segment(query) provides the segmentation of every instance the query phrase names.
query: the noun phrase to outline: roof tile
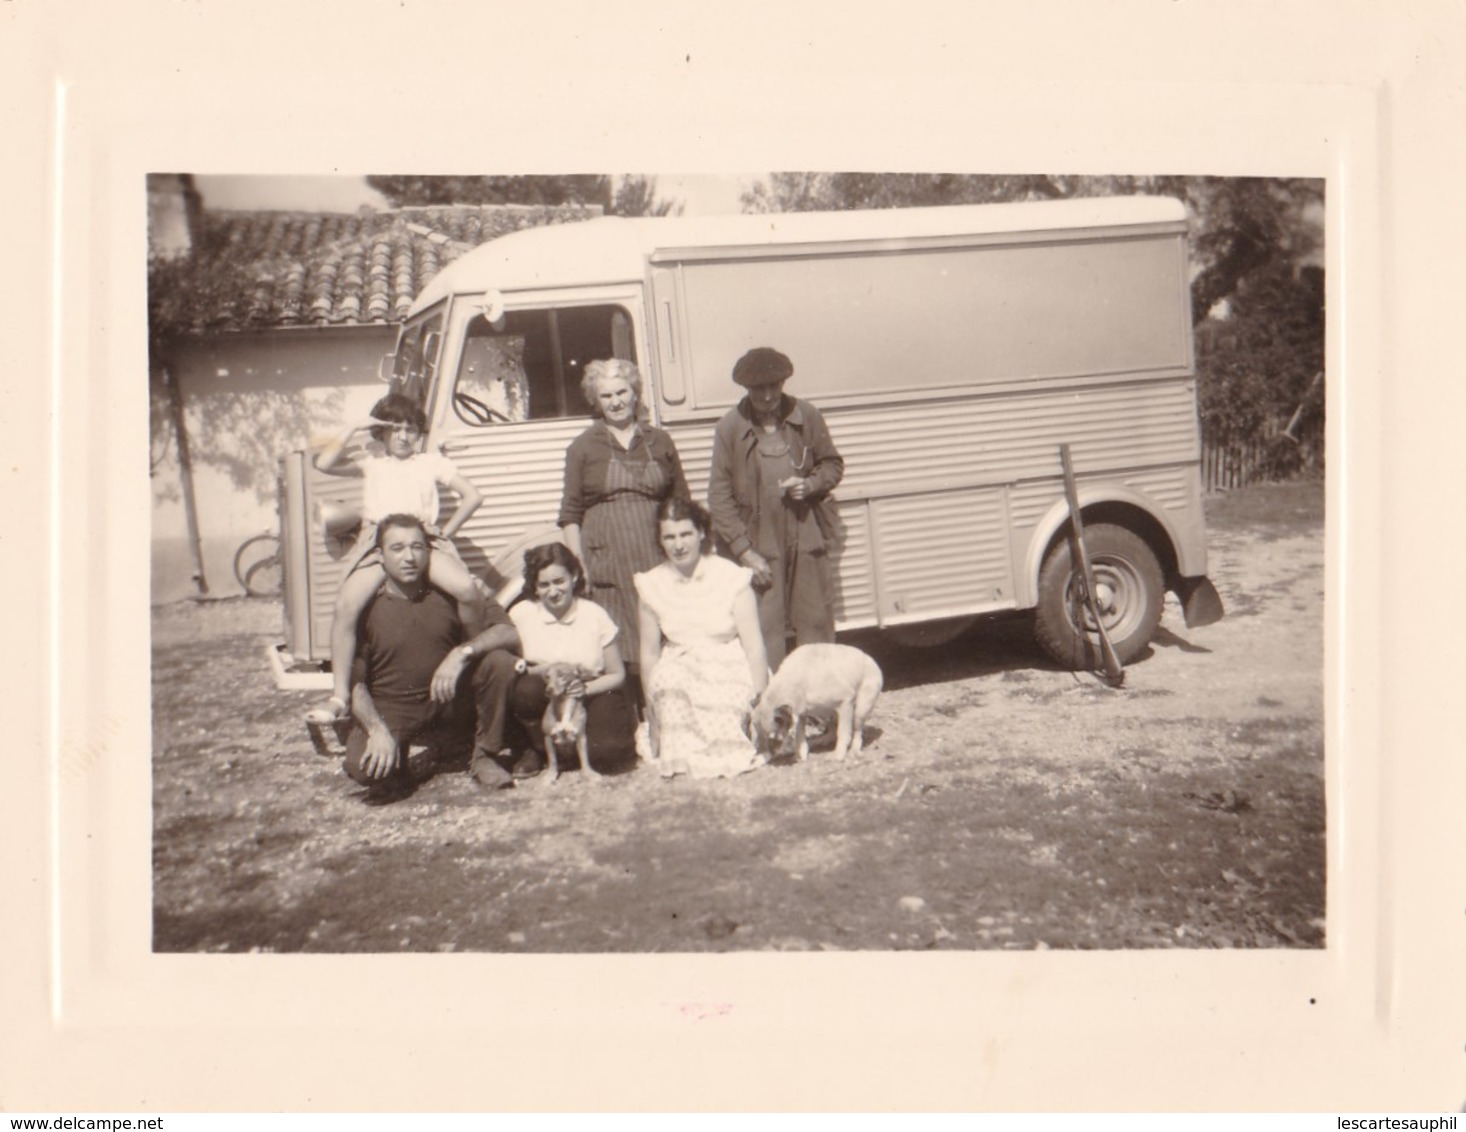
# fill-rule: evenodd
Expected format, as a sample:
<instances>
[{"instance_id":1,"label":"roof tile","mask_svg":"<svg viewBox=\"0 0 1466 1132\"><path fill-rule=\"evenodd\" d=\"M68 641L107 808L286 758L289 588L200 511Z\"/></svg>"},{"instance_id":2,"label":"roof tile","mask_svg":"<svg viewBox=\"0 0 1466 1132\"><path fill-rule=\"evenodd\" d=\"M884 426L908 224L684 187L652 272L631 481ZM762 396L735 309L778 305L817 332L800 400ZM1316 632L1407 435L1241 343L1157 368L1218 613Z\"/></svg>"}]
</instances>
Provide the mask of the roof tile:
<instances>
[{"instance_id":1,"label":"roof tile","mask_svg":"<svg viewBox=\"0 0 1466 1132\"><path fill-rule=\"evenodd\" d=\"M318 325L362 325L403 319L415 296L436 272L470 249L506 233L528 227L582 220L601 214L598 207L566 206L560 207L460 205L336 214L293 211L203 211L193 253L204 281L216 284L218 299L211 317L201 319L200 329L221 330Z\"/></svg>"}]
</instances>

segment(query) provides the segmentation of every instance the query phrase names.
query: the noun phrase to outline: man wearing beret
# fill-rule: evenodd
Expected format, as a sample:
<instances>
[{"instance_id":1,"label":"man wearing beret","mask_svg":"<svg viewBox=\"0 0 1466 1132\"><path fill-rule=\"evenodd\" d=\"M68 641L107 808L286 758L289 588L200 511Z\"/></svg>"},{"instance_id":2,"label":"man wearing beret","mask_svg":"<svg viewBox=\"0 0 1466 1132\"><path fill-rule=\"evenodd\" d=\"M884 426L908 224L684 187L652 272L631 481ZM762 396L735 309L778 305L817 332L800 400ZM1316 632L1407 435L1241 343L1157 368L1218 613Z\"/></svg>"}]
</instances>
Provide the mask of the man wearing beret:
<instances>
[{"instance_id":1,"label":"man wearing beret","mask_svg":"<svg viewBox=\"0 0 1466 1132\"><path fill-rule=\"evenodd\" d=\"M839 520L831 493L842 479L844 464L822 415L812 404L783 392L794 369L790 359L778 350L760 346L745 353L734 365L732 379L748 392L720 421L715 430L708 500L715 533L724 551L752 571L770 669L776 669L786 654L789 636L798 644L834 641L833 564Z\"/></svg>"}]
</instances>

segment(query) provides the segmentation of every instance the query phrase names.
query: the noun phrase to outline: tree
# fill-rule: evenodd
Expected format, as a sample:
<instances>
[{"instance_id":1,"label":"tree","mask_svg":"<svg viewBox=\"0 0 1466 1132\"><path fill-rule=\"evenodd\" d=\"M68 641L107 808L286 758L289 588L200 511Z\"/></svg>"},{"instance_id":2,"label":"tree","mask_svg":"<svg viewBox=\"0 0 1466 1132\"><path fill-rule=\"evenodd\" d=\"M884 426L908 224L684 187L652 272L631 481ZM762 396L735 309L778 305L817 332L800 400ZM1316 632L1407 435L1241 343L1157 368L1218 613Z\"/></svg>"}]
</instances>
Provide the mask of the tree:
<instances>
[{"instance_id":1,"label":"tree","mask_svg":"<svg viewBox=\"0 0 1466 1132\"><path fill-rule=\"evenodd\" d=\"M572 175L479 176L371 175L366 178L368 184L383 194L394 207L460 204L517 204L549 206L571 204L611 206L611 179L603 174Z\"/></svg>"},{"instance_id":2,"label":"tree","mask_svg":"<svg viewBox=\"0 0 1466 1132\"><path fill-rule=\"evenodd\" d=\"M1199 327L1196 342L1200 411L1204 436L1223 446L1245 443L1248 439L1270 439L1297 408L1303 409L1302 423L1318 419L1323 404L1311 384L1324 367L1323 271L1309 266L1296 273L1280 258L1246 274L1228 300L1228 318L1208 320ZM1264 456L1277 475L1295 469L1288 467L1300 453L1296 446L1270 445Z\"/></svg>"},{"instance_id":3,"label":"tree","mask_svg":"<svg viewBox=\"0 0 1466 1132\"><path fill-rule=\"evenodd\" d=\"M740 199L742 211L746 213L774 213L838 209L842 207L858 207L858 205L842 206L828 185L829 175L812 173L772 173L766 181L756 181L749 190L742 193Z\"/></svg>"},{"instance_id":4,"label":"tree","mask_svg":"<svg viewBox=\"0 0 1466 1132\"><path fill-rule=\"evenodd\" d=\"M671 199L660 199L656 197L656 178L645 175L626 175L620 181L616 189L610 210L613 215L631 217L681 215L683 207L682 202Z\"/></svg>"},{"instance_id":5,"label":"tree","mask_svg":"<svg viewBox=\"0 0 1466 1132\"><path fill-rule=\"evenodd\" d=\"M626 216L660 216L681 214L681 202L656 198L656 178L641 174L625 175L618 180L602 174L571 175L481 176L423 176L373 175L366 178L369 185L385 195L393 207L413 207L457 204L600 205L607 214Z\"/></svg>"}]
</instances>

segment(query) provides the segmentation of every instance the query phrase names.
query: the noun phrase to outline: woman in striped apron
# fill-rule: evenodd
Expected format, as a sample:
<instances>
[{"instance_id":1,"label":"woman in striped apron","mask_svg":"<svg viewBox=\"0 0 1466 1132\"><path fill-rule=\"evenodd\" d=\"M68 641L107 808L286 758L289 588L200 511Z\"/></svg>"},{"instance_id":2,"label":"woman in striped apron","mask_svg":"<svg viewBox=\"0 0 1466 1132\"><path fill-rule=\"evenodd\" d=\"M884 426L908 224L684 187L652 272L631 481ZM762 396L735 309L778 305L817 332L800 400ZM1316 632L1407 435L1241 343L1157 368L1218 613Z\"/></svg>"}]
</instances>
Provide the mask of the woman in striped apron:
<instances>
[{"instance_id":1,"label":"woman in striped apron","mask_svg":"<svg viewBox=\"0 0 1466 1132\"><path fill-rule=\"evenodd\" d=\"M586 365L582 389L596 419L567 449L564 488L558 522L568 546L584 564L590 585L590 597L610 614L617 627L622 656L627 658L627 690L639 706L642 701L639 668L638 602L632 576L662 563L663 557L657 538L656 508L668 496L691 497L676 449L668 433L641 421L642 379L634 363L621 359L596 360Z\"/></svg>"}]
</instances>

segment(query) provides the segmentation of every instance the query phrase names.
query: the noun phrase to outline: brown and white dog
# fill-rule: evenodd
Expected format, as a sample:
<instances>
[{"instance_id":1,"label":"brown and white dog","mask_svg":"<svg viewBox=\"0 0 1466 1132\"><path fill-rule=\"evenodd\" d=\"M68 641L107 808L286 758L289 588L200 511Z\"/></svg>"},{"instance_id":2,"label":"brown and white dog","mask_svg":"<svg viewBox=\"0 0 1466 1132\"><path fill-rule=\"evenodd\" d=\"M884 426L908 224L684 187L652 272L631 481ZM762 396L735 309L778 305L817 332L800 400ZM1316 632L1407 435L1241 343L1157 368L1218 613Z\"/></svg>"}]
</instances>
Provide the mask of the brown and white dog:
<instances>
[{"instance_id":1,"label":"brown and white dog","mask_svg":"<svg viewBox=\"0 0 1466 1132\"><path fill-rule=\"evenodd\" d=\"M753 717L757 740L772 759L794 754L800 762L808 757L809 748L806 733L806 717L810 712L835 711L838 720L834 757L845 758L851 751L859 755L863 746L862 728L883 687L883 676L877 663L862 651L851 646L821 643L801 645L786 657L755 706Z\"/></svg>"},{"instance_id":2,"label":"brown and white dog","mask_svg":"<svg viewBox=\"0 0 1466 1132\"><path fill-rule=\"evenodd\" d=\"M584 682L591 675L577 665L565 663L553 663L547 666L544 676L549 702L541 722L552 783L560 777L559 752L573 749L577 753L583 772L594 777L600 777L588 758L586 728L587 715L583 700L583 690L573 694L568 689Z\"/></svg>"}]
</instances>

